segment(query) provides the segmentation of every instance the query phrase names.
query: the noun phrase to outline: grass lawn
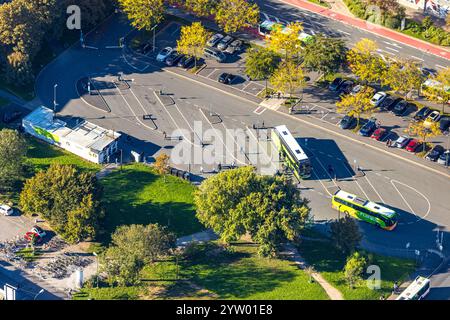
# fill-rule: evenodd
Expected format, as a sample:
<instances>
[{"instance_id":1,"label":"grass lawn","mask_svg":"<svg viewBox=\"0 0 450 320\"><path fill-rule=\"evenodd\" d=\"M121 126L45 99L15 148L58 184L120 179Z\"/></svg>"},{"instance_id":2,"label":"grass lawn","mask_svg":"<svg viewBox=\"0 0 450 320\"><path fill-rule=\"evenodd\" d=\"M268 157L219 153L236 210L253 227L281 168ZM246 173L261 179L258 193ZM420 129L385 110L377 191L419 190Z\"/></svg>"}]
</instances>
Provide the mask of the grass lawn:
<instances>
[{"instance_id":1,"label":"grass lawn","mask_svg":"<svg viewBox=\"0 0 450 320\"><path fill-rule=\"evenodd\" d=\"M372 290L367 287L365 281L361 281L354 289L350 289L348 285L346 284L342 270L346 261L346 257L341 253L335 249L331 242L322 242L303 240L299 247L299 251L308 263L313 265L316 270L322 274L325 279L342 292L345 299L352 300L378 300L381 295L387 296L391 293L393 285L395 281L401 282L407 278L415 269L415 262L412 260L401 259L373 254L373 260L370 264L379 266L381 271L381 286L380 290Z\"/></svg>"},{"instance_id":2,"label":"grass lawn","mask_svg":"<svg viewBox=\"0 0 450 320\"><path fill-rule=\"evenodd\" d=\"M179 271L179 281L174 281L176 274L176 266L173 260L158 263L145 267L142 273L142 284L132 287L106 288L98 288L85 289L74 299L86 299L90 296L96 299L105 299L129 297L146 299L246 299L265 300L269 299L292 300L324 300L329 299L318 283L309 283L309 276L289 261L277 259L269 259L258 257L256 253L257 248L253 245L245 244L237 244L232 246L233 252L220 250L217 245L206 246L196 257L180 262Z\"/></svg>"},{"instance_id":3,"label":"grass lawn","mask_svg":"<svg viewBox=\"0 0 450 320\"><path fill-rule=\"evenodd\" d=\"M202 226L195 217L195 210L193 202L193 194L195 187L188 182L169 175L166 176L166 181L151 168L142 164L135 164L122 167L122 171L117 170L101 180L104 188L103 204L106 212L105 223L106 234L102 237L103 242L109 242L109 236L119 225L142 224L157 223L167 226L179 236L191 234L203 230Z\"/></svg>"}]
</instances>

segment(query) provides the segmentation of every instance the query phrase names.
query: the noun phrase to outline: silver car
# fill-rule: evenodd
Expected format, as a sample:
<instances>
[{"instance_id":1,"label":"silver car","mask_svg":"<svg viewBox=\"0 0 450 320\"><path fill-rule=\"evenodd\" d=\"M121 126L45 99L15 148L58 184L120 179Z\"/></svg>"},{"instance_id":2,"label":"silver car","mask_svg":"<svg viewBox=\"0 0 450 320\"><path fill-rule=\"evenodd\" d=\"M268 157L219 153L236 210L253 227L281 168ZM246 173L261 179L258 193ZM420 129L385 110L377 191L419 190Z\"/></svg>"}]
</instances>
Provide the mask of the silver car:
<instances>
[{"instance_id":1,"label":"silver car","mask_svg":"<svg viewBox=\"0 0 450 320\"><path fill-rule=\"evenodd\" d=\"M218 50L213 48L204 48L204 55L205 57L214 59L220 63L225 61L226 59L226 58L225 54Z\"/></svg>"},{"instance_id":2,"label":"silver car","mask_svg":"<svg viewBox=\"0 0 450 320\"><path fill-rule=\"evenodd\" d=\"M212 47L213 47L222 40L223 37L224 39L224 35L218 33L218 34L213 35L207 42L207 46Z\"/></svg>"},{"instance_id":3,"label":"silver car","mask_svg":"<svg viewBox=\"0 0 450 320\"><path fill-rule=\"evenodd\" d=\"M242 41L237 39L238 40L235 40L228 45L225 51L225 52L229 54L233 54L237 51L240 51L242 46Z\"/></svg>"},{"instance_id":4,"label":"silver car","mask_svg":"<svg viewBox=\"0 0 450 320\"><path fill-rule=\"evenodd\" d=\"M222 51L224 51L228 46L234 39L230 36L228 35L221 39L217 46L218 49Z\"/></svg>"}]
</instances>

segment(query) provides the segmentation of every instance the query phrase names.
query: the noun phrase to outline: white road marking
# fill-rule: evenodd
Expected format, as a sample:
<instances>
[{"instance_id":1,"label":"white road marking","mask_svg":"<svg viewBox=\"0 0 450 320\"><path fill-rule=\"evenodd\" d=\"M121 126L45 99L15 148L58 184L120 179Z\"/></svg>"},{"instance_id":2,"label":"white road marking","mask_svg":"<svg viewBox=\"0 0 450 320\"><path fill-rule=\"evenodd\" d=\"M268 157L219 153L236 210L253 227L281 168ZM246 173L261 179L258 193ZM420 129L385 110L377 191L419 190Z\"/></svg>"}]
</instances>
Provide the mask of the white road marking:
<instances>
[{"instance_id":1,"label":"white road marking","mask_svg":"<svg viewBox=\"0 0 450 320\"><path fill-rule=\"evenodd\" d=\"M399 52L399 50L394 49L390 47L384 47L388 50L389 50L393 51L397 53Z\"/></svg>"},{"instance_id":2,"label":"white road marking","mask_svg":"<svg viewBox=\"0 0 450 320\"><path fill-rule=\"evenodd\" d=\"M264 15L265 20L269 20L270 21L271 20L268 14L264 12L260 12Z\"/></svg>"},{"instance_id":3,"label":"white road marking","mask_svg":"<svg viewBox=\"0 0 450 320\"><path fill-rule=\"evenodd\" d=\"M375 192L383 204L384 203L385 203L384 199L381 196L376 189L372 184L368 178L366 174L365 177L365 178L369 184Z\"/></svg>"},{"instance_id":4,"label":"white road marking","mask_svg":"<svg viewBox=\"0 0 450 320\"><path fill-rule=\"evenodd\" d=\"M217 69L218 68L214 68L212 72L207 75L206 78L211 79L209 78Z\"/></svg>"},{"instance_id":5,"label":"white road marking","mask_svg":"<svg viewBox=\"0 0 450 320\"><path fill-rule=\"evenodd\" d=\"M352 35L350 33L339 29L336 30L339 31L339 32L347 35Z\"/></svg>"},{"instance_id":6,"label":"white road marking","mask_svg":"<svg viewBox=\"0 0 450 320\"><path fill-rule=\"evenodd\" d=\"M414 191L424 198L426 201L428 205L428 208L424 216L418 216L418 220L416 221L415 222L417 222L426 218L429 214L431 210L431 204L428 198L422 193L415 188L411 186L397 180L392 179L391 182L391 183L397 191L401 195L402 199L406 202L409 208L411 209L412 213L417 216L417 214L415 213L399 191L398 190L395 185L394 183L397 183L402 185ZM410 222L412 223L407 223L409 224L414 223L414 222Z\"/></svg>"},{"instance_id":7,"label":"white road marking","mask_svg":"<svg viewBox=\"0 0 450 320\"><path fill-rule=\"evenodd\" d=\"M443 69L445 69L449 67L445 67L441 65L437 64L436 63L436 67Z\"/></svg>"},{"instance_id":8,"label":"white road marking","mask_svg":"<svg viewBox=\"0 0 450 320\"><path fill-rule=\"evenodd\" d=\"M416 57L416 56L411 55L411 58L421 61L424 61L424 59Z\"/></svg>"}]
</instances>

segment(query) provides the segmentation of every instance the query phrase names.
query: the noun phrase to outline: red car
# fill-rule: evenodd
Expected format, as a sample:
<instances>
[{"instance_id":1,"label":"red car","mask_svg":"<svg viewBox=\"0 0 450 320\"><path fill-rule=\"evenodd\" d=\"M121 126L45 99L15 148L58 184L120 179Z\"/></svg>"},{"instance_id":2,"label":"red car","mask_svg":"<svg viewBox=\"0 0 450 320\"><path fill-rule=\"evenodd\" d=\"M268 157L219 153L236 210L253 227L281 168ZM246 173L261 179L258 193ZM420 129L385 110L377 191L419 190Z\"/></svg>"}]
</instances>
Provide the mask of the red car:
<instances>
[{"instance_id":1,"label":"red car","mask_svg":"<svg viewBox=\"0 0 450 320\"><path fill-rule=\"evenodd\" d=\"M380 128L379 128L374 131L374 132L371 136L371 138L376 139L374 140L380 141L382 139L386 132L386 129Z\"/></svg>"},{"instance_id":2,"label":"red car","mask_svg":"<svg viewBox=\"0 0 450 320\"><path fill-rule=\"evenodd\" d=\"M417 139L413 139L407 144L406 149L407 151L411 152L415 152L421 144Z\"/></svg>"},{"instance_id":3,"label":"red car","mask_svg":"<svg viewBox=\"0 0 450 320\"><path fill-rule=\"evenodd\" d=\"M40 235L34 232L27 232L24 237L27 241L30 241L32 236L34 235L36 238L36 242L38 243L42 242L43 239L42 238Z\"/></svg>"}]
</instances>

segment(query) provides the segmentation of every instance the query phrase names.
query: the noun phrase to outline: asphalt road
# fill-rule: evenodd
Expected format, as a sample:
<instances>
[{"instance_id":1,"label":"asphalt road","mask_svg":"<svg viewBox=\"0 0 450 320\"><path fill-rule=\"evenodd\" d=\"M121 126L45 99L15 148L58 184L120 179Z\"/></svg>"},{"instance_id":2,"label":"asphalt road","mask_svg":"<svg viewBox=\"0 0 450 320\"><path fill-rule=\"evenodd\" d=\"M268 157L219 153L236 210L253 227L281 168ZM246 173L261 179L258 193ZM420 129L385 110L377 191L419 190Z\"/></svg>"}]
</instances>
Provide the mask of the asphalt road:
<instances>
[{"instance_id":1,"label":"asphalt road","mask_svg":"<svg viewBox=\"0 0 450 320\"><path fill-rule=\"evenodd\" d=\"M163 130L171 137L184 136L184 142L192 141L191 145L196 151L208 150L211 146L202 147L194 132L196 123L206 129L215 129L222 133L222 137L214 142L204 139L217 148L222 146L220 153L229 156L229 160L241 166L247 156L238 151L246 146L244 142L231 137L227 129L244 129L255 124L261 125L264 120L265 127L286 124L311 157L314 169L314 176L301 184L303 195L311 200L312 212L316 220L326 220L336 218L338 213L330 208L330 194L338 187L395 208L400 214L400 224L394 232L384 232L367 224L361 223L365 236L365 242L378 251L392 254L404 252L409 242L409 251L435 249L435 229L440 228L445 232L444 243L449 243L450 207L448 196L450 182L447 176L421 168L414 164L362 144L353 138L332 133L338 130L335 125L315 118L295 117L269 109L258 113L257 99L244 93L237 94L234 90L207 79L191 76L175 70L164 71L156 63L117 49L105 49L105 46L114 45L119 37L126 35L132 29L115 16L98 30L87 37L87 42L99 49L81 49L78 45L65 52L46 68L37 79L36 92L44 104L51 106L53 99L53 84L58 83L57 99L59 115L83 117L98 124L136 137L135 147L151 155L163 148L169 153L177 142L164 139ZM113 112L106 113L86 104L79 99L75 85L77 80L88 75L105 82L104 97ZM119 71L123 72L131 87L125 91L114 85ZM352 167L355 162L365 170L365 176L354 179ZM157 129L142 119L142 114L155 114ZM217 164L193 165L190 169L195 173L200 173L200 167L211 171ZM160 89L174 101L168 105L154 93ZM330 163L337 173L338 181L332 181L326 169ZM208 116L210 112L216 115L217 121ZM444 252L447 256L450 250L444 245Z\"/></svg>"},{"instance_id":2,"label":"asphalt road","mask_svg":"<svg viewBox=\"0 0 450 320\"><path fill-rule=\"evenodd\" d=\"M347 43L350 48L362 38L367 38L376 42L380 49L379 53L386 57L391 57L400 56L408 58L412 58L422 62L424 66L431 68L437 71L450 65L448 60L422 51L404 44L393 41L363 30L358 29L341 22L304 10L298 8L275 0L256 0L255 2L261 7L261 19L269 19L273 21L291 22L297 20L303 23L306 32L311 33L316 33L321 32L328 35L343 38Z\"/></svg>"},{"instance_id":3,"label":"asphalt road","mask_svg":"<svg viewBox=\"0 0 450 320\"><path fill-rule=\"evenodd\" d=\"M450 300L450 260L444 265L442 269L430 278L431 282L431 289L429 294L426 299L429 300Z\"/></svg>"}]
</instances>

